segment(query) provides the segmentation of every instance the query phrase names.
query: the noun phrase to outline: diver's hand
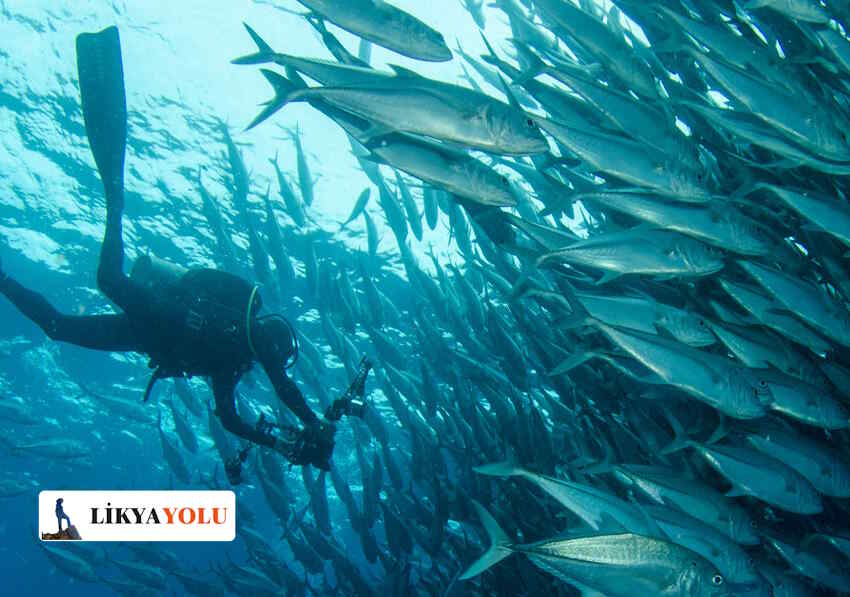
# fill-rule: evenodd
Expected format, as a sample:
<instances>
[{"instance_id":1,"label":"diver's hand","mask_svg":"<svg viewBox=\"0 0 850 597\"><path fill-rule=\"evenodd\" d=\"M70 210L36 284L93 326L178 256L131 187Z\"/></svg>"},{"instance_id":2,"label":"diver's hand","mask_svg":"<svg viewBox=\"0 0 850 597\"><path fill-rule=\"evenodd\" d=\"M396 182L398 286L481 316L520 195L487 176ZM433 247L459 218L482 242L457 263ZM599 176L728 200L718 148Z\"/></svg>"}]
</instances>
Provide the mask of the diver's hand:
<instances>
[{"instance_id":1,"label":"diver's hand","mask_svg":"<svg viewBox=\"0 0 850 597\"><path fill-rule=\"evenodd\" d=\"M241 477L242 463L238 456L226 460L224 466L227 478L231 485L239 485L241 482Z\"/></svg>"},{"instance_id":2,"label":"diver's hand","mask_svg":"<svg viewBox=\"0 0 850 597\"><path fill-rule=\"evenodd\" d=\"M330 470L330 461L335 444L334 436L337 429L331 424L324 422L304 429L302 433L294 455L296 464L310 464L324 470Z\"/></svg>"}]
</instances>

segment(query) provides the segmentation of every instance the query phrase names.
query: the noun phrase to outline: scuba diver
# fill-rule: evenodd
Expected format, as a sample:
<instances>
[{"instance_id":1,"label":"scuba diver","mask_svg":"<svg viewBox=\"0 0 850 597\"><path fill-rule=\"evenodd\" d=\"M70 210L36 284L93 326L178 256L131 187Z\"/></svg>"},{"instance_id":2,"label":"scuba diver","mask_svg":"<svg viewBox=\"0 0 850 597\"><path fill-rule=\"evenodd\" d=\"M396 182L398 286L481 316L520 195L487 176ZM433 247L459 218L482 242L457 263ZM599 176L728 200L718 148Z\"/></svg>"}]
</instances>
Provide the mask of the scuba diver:
<instances>
[{"instance_id":1,"label":"scuba diver","mask_svg":"<svg viewBox=\"0 0 850 597\"><path fill-rule=\"evenodd\" d=\"M214 393L215 411L226 430L242 438L277 451L293 464L309 464L328 470L334 445L335 427L331 421L352 413L345 396L334 403L324 421L311 410L297 386L286 372L297 356L298 345L293 328L280 314L260 315L262 301L256 286L239 277L212 269L185 269L150 256L139 257L128 277L123 270L122 214L124 205L124 169L127 116L120 43L117 28L111 27L97 33L85 33L77 36L77 63L84 120L89 142L104 188L107 210L105 231L96 278L99 290L123 311L118 314L75 316L60 313L41 295L22 286L0 268L0 291L27 317L37 324L51 339L97 350L147 353L153 373L145 393L146 401L156 380L164 378L206 376ZM254 426L244 421L236 411L234 393L237 382L258 361L268 376L278 396L303 424L303 429L282 429L262 419Z\"/></svg>"},{"instance_id":2,"label":"scuba diver","mask_svg":"<svg viewBox=\"0 0 850 597\"><path fill-rule=\"evenodd\" d=\"M63 519L67 521L67 525L66 529L71 527L71 523L70 519L64 511L63 506L63 498L58 498L56 501L55 511L59 528L58 532L61 533L62 531L62 521Z\"/></svg>"}]
</instances>

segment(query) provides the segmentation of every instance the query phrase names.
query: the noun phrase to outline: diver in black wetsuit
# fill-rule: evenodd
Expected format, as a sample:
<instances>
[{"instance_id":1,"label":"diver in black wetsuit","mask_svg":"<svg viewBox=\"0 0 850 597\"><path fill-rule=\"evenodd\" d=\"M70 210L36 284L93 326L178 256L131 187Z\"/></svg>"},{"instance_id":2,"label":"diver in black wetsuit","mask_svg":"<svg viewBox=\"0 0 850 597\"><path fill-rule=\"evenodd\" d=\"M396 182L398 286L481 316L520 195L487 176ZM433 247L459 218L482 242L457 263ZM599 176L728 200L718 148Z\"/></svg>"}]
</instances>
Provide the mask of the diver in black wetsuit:
<instances>
[{"instance_id":1,"label":"diver in black wetsuit","mask_svg":"<svg viewBox=\"0 0 850 597\"><path fill-rule=\"evenodd\" d=\"M83 34L77 37L78 68L84 119L91 147L104 187L107 206L107 219L97 275L98 288L122 310L120 314L73 316L59 313L43 296L24 287L0 269L0 291L26 316L37 324L50 338L97 350L141 352L150 356L149 366L155 370L144 396L146 400L156 379L184 376L207 376L214 394L217 415L227 430L254 443L274 449L295 464L311 464L328 470L334 443L335 426L320 419L309 407L297 386L287 375L286 368L297 355L297 343L291 325L280 315L259 316L261 301L257 287L236 276L211 269L186 270L148 256L139 257L129 277L123 271L124 252L122 232L124 193L123 175L126 138L126 106L118 29L111 27L95 34ZM256 361L262 365L279 397L304 425L304 429L279 432L262 419L254 426L243 421L235 410L234 389L240 378ZM345 405L335 405L337 412L346 412Z\"/></svg>"}]
</instances>

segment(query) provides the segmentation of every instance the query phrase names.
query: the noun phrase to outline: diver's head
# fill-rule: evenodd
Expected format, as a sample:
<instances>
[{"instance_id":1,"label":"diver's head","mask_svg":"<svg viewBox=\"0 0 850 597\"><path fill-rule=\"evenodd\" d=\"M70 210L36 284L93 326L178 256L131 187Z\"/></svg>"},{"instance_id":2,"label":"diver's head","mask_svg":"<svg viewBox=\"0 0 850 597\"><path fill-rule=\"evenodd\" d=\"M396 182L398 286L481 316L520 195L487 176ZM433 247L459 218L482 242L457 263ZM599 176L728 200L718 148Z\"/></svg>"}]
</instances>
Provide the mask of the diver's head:
<instances>
[{"instance_id":1,"label":"diver's head","mask_svg":"<svg viewBox=\"0 0 850 597\"><path fill-rule=\"evenodd\" d=\"M298 345L293 328L285 318L277 313L252 319L250 326L250 337L253 349L257 357L263 361L273 360L283 358L285 368L291 367L294 363L298 353Z\"/></svg>"}]
</instances>

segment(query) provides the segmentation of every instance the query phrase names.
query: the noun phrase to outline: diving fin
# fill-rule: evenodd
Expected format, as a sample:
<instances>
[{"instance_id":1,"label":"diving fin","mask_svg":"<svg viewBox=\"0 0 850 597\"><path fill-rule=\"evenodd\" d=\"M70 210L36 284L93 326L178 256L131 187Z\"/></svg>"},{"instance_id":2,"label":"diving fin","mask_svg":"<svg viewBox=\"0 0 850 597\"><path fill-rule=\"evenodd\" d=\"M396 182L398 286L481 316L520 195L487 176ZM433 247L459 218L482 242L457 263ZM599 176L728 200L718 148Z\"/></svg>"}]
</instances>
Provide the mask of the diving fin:
<instances>
[{"instance_id":1,"label":"diving fin","mask_svg":"<svg viewBox=\"0 0 850 597\"><path fill-rule=\"evenodd\" d=\"M166 377L163 373L162 367L158 366L153 373L150 378L146 386L142 401L147 402L151 395L154 386L157 381Z\"/></svg>"},{"instance_id":2,"label":"diving fin","mask_svg":"<svg viewBox=\"0 0 850 597\"><path fill-rule=\"evenodd\" d=\"M88 139L103 184L108 206L123 203L124 179L124 166L127 130L127 114L120 41L117 27L111 26L97 33L83 33L76 37L77 64L83 114Z\"/></svg>"}]
</instances>

